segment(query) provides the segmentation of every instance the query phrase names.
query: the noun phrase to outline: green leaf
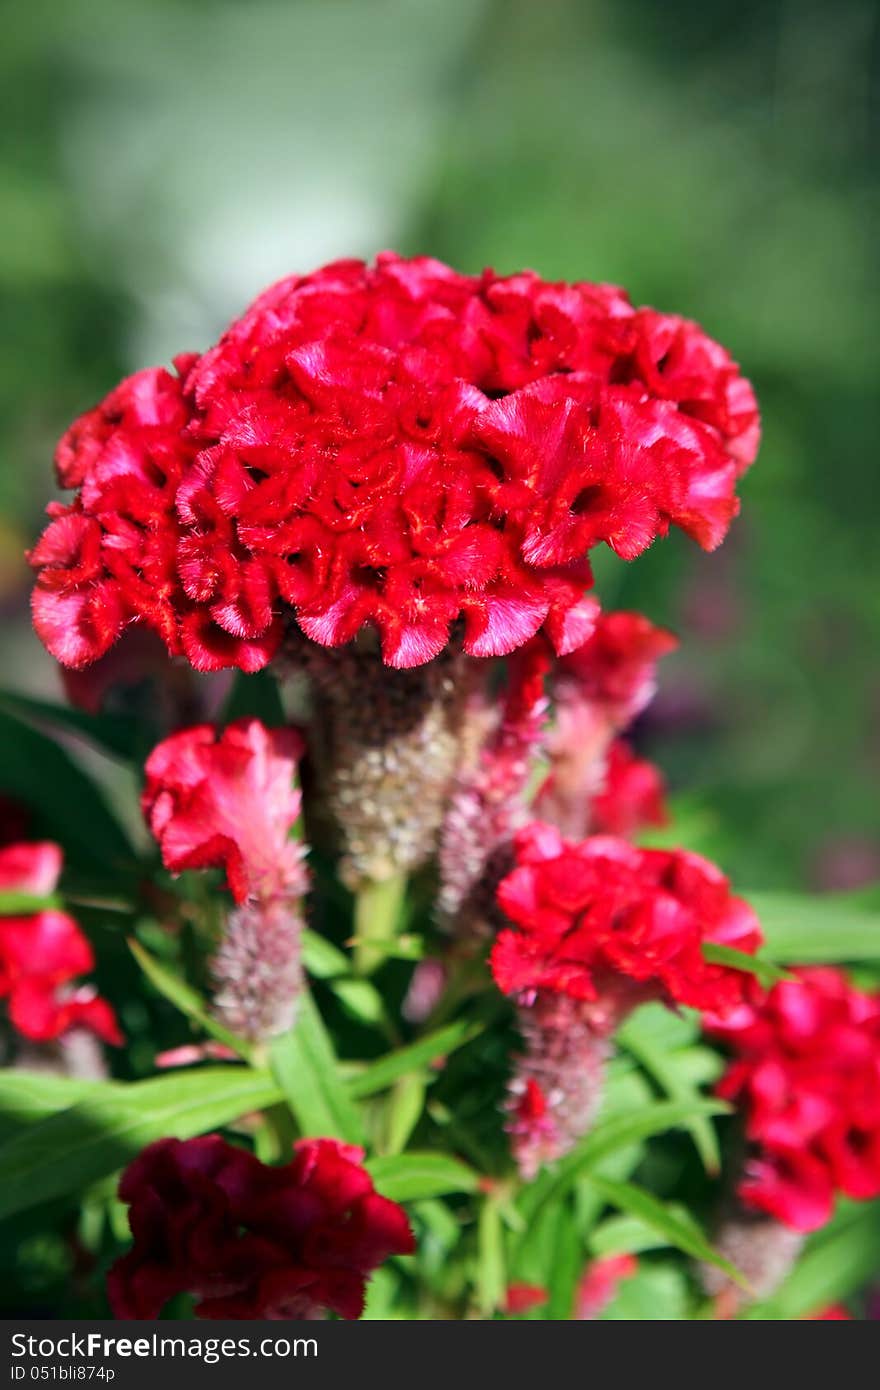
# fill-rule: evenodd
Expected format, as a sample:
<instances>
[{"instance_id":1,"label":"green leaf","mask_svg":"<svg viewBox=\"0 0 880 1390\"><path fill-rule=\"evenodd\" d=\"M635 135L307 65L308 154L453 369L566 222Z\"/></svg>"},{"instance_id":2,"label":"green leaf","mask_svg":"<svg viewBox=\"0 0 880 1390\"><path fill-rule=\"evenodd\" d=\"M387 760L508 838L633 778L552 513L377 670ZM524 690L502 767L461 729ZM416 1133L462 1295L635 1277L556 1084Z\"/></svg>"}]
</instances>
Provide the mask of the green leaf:
<instances>
[{"instance_id":1,"label":"green leaf","mask_svg":"<svg viewBox=\"0 0 880 1390\"><path fill-rule=\"evenodd\" d=\"M748 1282L732 1264L717 1252L690 1216L668 1206L645 1190L630 1183L616 1181L591 1173L589 1180L606 1202L619 1210L637 1218L663 1235L668 1243L695 1259L716 1266L742 1287L748 1289Z\"/></svg>"},{"instance_id":2,"label":"green leaf","mask_svg":"<svg viewBox=\"0 0 880 1390\"><path fill-rule=\"evenodd\" d=\"M594 1229L589 1238L590 1250L595 1257L624 1253L639 1253L643 1251L667 1247L668 1240L654 1228L637 1217L626 1215L616 1215L607 1218ZM681 1208L672 1204L670 1209L681 1214Z\"/></svg>"},{"instance_id":3,"label":"green leaf","mask_svg":"<svg viewBox=\"0 0 880 1390\"><path fill-rule=\"evenodd\" d=\"M581 1174L589 1171L610 1154L658 1133L684 1125L695 1117L728 1112L729 1108L724 1102L704 1100L662 1101L638 1109L614 1115L597 1124L593 1131L568 1154L522 1192L518 1204L519 1210L527 1221L533 1220L539 1209L548 1202L559 1200Z\"/></svg>"},{"instance_id":4,"label":"green leaf","mask_svg":"<svg viewBox=\"0 0 880 1390\"><path fill-rule=\"evenodd\" d=\"M238 719L250 717L258 719L268 727L278 727L286 722L277 680L267 669L254 674L236 673L234 682L222 714L221 722L225 724Z\"/></svg>"},{"instance_id":5,"label":"green leaf","mask_svg":"<svg viewBox=\"0 0 880 1390\"><path fill-rule=\"evenodd\" d=\"M384 1126L385 1136L382 1152L395 1156L404 1150L422 1114L427 1086L423 1073L411 1072L400 1078L396 1083L388 1100Z\"/></svg>"},{"instance_id":6,"label":"green leaf","mask_svg":"<svg viewBox=\"0 0 880 1390\"><path fill-rule=\"evenodd\" d=\"M497 1198L488 1195L480 1204L477 1234L477 1270L476 1285L478 1306L484 1317L489 1317L503 1303L507 1281L503 1226Z\"/></svg>"},{"instance_id":7,"label":"green leaf","mask_svg":"<svg viewBox=\"0 0 880 1390\"><path fill-rule=\"evenodd\" d=\"M804 896L784 893L754 893L747 896L758 915L766 939L766 948L775 959L795 964L859 961L880 961L880 912L860 905L847 895Z\"/></svg>"},{"instance_id":8,"label":"green leaf","mask_svg":"<svg viewBox=\"0 0 880 1390\"><path fill-rule=\"evenodd\" d=\"M362 1073L349 1082L349 1095L358 1099L374 1094L385 1089L406 1073L422 1069L436 1059L447 1056L477 1036L482 1030L482 1026L464 1021L456 1021L413 1043L397 1050L368 1065Z\"/></svg>"},{"instance_id":9,"label":"green leaf","mask_svg":"<svg viewBox=\"0 0 880 1390\"><path fill-rule=\"evenodd\" d=\"M348 975L350 970L350 959L340 950L325 938L310 929L305 929L302 934L302 949L304 966L309 974L317 979L325 980Z\"/></svg>"},{"instance_id":10,"label":"green leaf","mask_svg":"<svg viewBox=\"0 0 880 1390\"><path fill-rule=\"evenodd\" d=\"M686 1062L693 1048L670 1048L657 1044L649 1017L645 1022L644 1010L635 1012L617 1033L617 1039L644 1068L673 1101L688 1103L701 1098L686 1069ZM721 1161L717 1134L707 1115L696 1115L684 1123L692 1138L707 1172L715 1175L720 1171Z\"/></svg>"},{"instance_id":11,"label":"green leaf","mask_svg":"<svg viewBox=\"0 0 880 1390\"><path fill-rule=\"evenodd\" d=\"M105 1092L113 1083L26 1071L0 1070L0 1121L5 1125L21 1126L33 1123L74 1105L91 1095Z\"/></svg>"},{"instance_id":12,"label":"green leaf","mask_svg":"<svg viewBox=\"0 0 880 1390\"><path fill-rule=\"evenodd\" d=\"M0 896L0 916L27 915L38 913L47 910L59 910L64 908L63 899L57 895L43 896L11 891L1 891Z\"/></svg>"},{"instance_id":13,"label":"green leaf","mask_svg":"<svg viewBox=\"0 0 880 1390\"><path fill-rule=\"evenodd\" d=\"M60 746L16 716L0 710L0 789L35 810L39 815L40 833L57 840L64 848L66 856L102 870L104 879L110 869L131 866L133 853L127 837L111 812L101 790Z\"/></svg>"},{"instance_id":14,"label":"green leaf","mask_svg":"<svg viewBox=\"0 0 880 1390\"><path fill-rule=\"evenodd\" d=\"M274 1040L270 1048L270 1065L304 1136L336 1137L355 1144L363 1144L364 1134L361 1119L340 1076L334 1051L320 1015L308 990L303 990L299 1003L296 1023L289 1032Z\"/></svg>"},{"instance_id":15,"label":"green leaf","mask_svg":"<svg viewBox=\"0 0 880 1390\"><path fill-rule=\"evenodd\" d=\"M0 1219L57 1198L73 1195L121 1168L146 1145L160 1137L188 1138L226 1125L248 1112L276 1103L279 1098L278 1086L268 1074L243 1067L211 1067L128 1084L103 1085L71 1107L21 1130L0 1146Z\"/></svg>"},{"instance_id":16,"label":"green leaf","mask_svg":"<svg viewBox=\"0 0 880 1390\"><path fill-rule=\"evenodd\" d=\"M232 1033L212 1017L203 999L191 986L155 958L137 940L129 938L128 946L144 973L159 993L212 1037L229 1047L246 1061L252 1061L253 1047L245 1040Z\"/></svg>"},{"instance_id":17,"label":"green leaf","mask_svg":"<svg viewBox=\"0 0 880 1390\"><path fill-rule=\"evenodd\" d=\"M396 1156L375 1157L366 1164L377 1188L382 1194L396 1201L404 1202L456 1193L467 1193L477 1191L480 1175L459 1160L443 1154L431 1152L420 1152Z\"/></svg>"},{"instance_id":18,"label":"green leaf","mask_svg":"<svg viewBox=\"0 0 880 1390\"><path fill-rule=\"evenodd\" d=\"M747 953L718 943L703 942L703 957L710 963L723 965L755 976L764 988L769 988L779 981L791 978L789 973L765 958Z\"/></svg>"}]
</instances>

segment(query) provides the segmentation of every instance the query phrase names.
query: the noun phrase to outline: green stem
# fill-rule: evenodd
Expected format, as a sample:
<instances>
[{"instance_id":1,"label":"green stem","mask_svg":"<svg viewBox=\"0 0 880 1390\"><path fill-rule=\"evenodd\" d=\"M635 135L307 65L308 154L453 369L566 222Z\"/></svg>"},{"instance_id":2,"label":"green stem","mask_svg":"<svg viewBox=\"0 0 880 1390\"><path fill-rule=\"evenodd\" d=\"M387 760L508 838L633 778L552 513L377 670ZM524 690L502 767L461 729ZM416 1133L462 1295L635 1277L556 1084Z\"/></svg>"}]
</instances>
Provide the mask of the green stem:
<instances>
[{"instance_id":1,"label":"green stem","mask_svg":"<svg viewBox=\"0 0 880 1390\"><path fill-rule=\"evenodd\" d=\"M355 895L354 923L354 967L357 974L370 975L382 962L400 927L407 880L403 873L385 880L365 883Z\"/></svg>"}]
</instances>

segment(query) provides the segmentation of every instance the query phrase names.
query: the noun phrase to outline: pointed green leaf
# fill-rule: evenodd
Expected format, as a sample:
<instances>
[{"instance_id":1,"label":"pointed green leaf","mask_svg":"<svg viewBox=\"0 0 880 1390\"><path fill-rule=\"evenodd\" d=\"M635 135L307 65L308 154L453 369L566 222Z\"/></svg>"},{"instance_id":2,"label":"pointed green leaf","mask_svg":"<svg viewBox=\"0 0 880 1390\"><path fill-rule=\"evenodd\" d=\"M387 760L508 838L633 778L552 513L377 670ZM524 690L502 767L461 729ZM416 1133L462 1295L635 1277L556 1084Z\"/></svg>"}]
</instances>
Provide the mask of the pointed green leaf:
<instances>
[{"instance_id":1,"label":"pointed green leaf","mask_svg":"<svg viewBox=\"0 0 880 1390\"><path fill-rule=\"evenodd\" d=\"M645 1190L630 1183L615 1181L592 1173L588 1179L608 1204L637 1218L663 1235L669 1244L695 1259L716 1266L742 1287L748 1289L748 1284L743 1275L727 1260L717 1252L690 1216L674 1210Z\"/></svg>"},{"instance_id":2,"label":"pointed green leaf","mask_svg":"<svg viewBox=\"0 0 880 1390\"><path fill-rule=\"evenodd\" d=\"M361 1119L340 1076L334 1051L322 1019L308 990L303 990L299 1002L296 1023L290 1031L273 1041L270 1048L270 1066L304 1135L318 1137L336 1137L355 1144L363 1143L364 1133Z\"/></svg>"},{"instance_id":3,"label":"pointed green leaf","mask_svg":"<svg viewBox=\"0 0 880 1390\"><path fill-rule=\"evenodd\" d=\"M456 1021L413 1043L397 1050L368 1065L364 1071L349 1082L349 1093L356 1098L366 1097L385 1089L406 1073L422 1069L438 1058L445 1057L477 1036L482 1030L481 1025L462 1021Z\"/></svg>"},{"instance_id":4,"label":"pointed green leaf","mask_svg":"<svg viewBox=\"0 0 880 1390\"><path fill-rule=\"evenodd\" d=\"M769 988L779 981L791 978L788 972L763 957L753 955L718 943L706 942L703 945L703 956L710 963L723 965L755 976L764 988Z\"/></svg>"},{"instance_id":5,"label":"pointed green leaf","mask_svg":"<svg viewBox=\"0 0 880 1390\"><path fill-rule=\"evenodd\" d=\"M239 1066L201 1068L130 1084L103 1085L71 1107L19 1131L0 1146L0 1218L57 1198L75 1194L121 1168L147 1144L161 1137L187 1138L216 1129L239 1118L243 1114L278 1102L278 1084L266 1073Z\"/></svg>"},{"instance_id":6,"label":"pointed green leaf","mask_svg":"<svg viewBox=\"0 0 880 1390\"><path fill-rule=\"evenodd\" d=\"M459 1192L464 1193L477 1191L480 1175L459 1160L440 1153L420 1152L396 1156L386 1156L370 1159L366 1165L379 1191L384 1195L396 1201L405 1202Z\"/></svg>"},{"instance_id":7,"label":"pointed green leaf","mask_svg":"<svg viewBox=\"0 0 880 1390\"><path fill-rule=\"evenodd\" d=\"M849 895L840 894L811 896L782 893L754 893L747 896L758 915L765 937L767 950L777 960L798 964L880 960L880 911L861 905Z\"/></svg>"}]
</instances>

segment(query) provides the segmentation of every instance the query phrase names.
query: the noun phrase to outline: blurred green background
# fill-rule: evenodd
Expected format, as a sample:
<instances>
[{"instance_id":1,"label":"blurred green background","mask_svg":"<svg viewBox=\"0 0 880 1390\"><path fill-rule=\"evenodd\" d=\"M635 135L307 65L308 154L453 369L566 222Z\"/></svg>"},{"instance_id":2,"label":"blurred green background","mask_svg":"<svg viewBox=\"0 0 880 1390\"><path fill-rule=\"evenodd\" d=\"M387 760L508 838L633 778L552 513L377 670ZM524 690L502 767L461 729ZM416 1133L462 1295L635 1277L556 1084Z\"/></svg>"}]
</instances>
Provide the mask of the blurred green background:
<instances>
[{"instance_id":1,"label":"blurred green background","mask_svg":"<svg viewBox=\"0 0 880 1390\"><path fill-rule=\"evenodd\" d=\"M3 686L57 696L59 677L27 626L28 575L21 559L51 492L50 451L64 425L129 371L208 344L228 318L272 278L342 255L370 255L383 247L437 255L468 271L533 267L546 276L619 281L637 300L696 317L739 358L757 387L766 420L763 450L743 489L744 514L722 551L707 557L676 537L630 567L602 558L599 591L607 603L637 606L680 631L684 649L666 664L660 696L640 735L684 797L685 823L745 887L853 887L880 874L880 556L877 494L879 269L876 242L880 4L875 0L313 0L21 0L3 5L0 288L4 344L0 392L0 598L4 615Z\"/></svg>"}]
</instances>

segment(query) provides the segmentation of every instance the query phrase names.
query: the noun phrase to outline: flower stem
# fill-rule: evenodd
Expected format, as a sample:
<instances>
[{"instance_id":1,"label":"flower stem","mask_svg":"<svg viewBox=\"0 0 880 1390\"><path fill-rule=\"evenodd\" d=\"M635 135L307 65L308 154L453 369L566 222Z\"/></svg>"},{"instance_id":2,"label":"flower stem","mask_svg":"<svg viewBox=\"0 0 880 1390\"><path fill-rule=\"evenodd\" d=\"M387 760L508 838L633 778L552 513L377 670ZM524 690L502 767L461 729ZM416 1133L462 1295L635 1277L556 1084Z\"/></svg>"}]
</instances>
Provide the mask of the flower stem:
<instances>
[{"instance_id":1,"label":"flower stem","mask_svg":"<svg viewBox=\"0 0 880 1390\"><path fill-rule=\"evenodd\" d=\"M364 975L370 974L382 963L399 930L407 880L406 874L398 874L380 881L368 881L356 892L354 915L354 967L357 974Z\"/></svg>"}]
</instances>

